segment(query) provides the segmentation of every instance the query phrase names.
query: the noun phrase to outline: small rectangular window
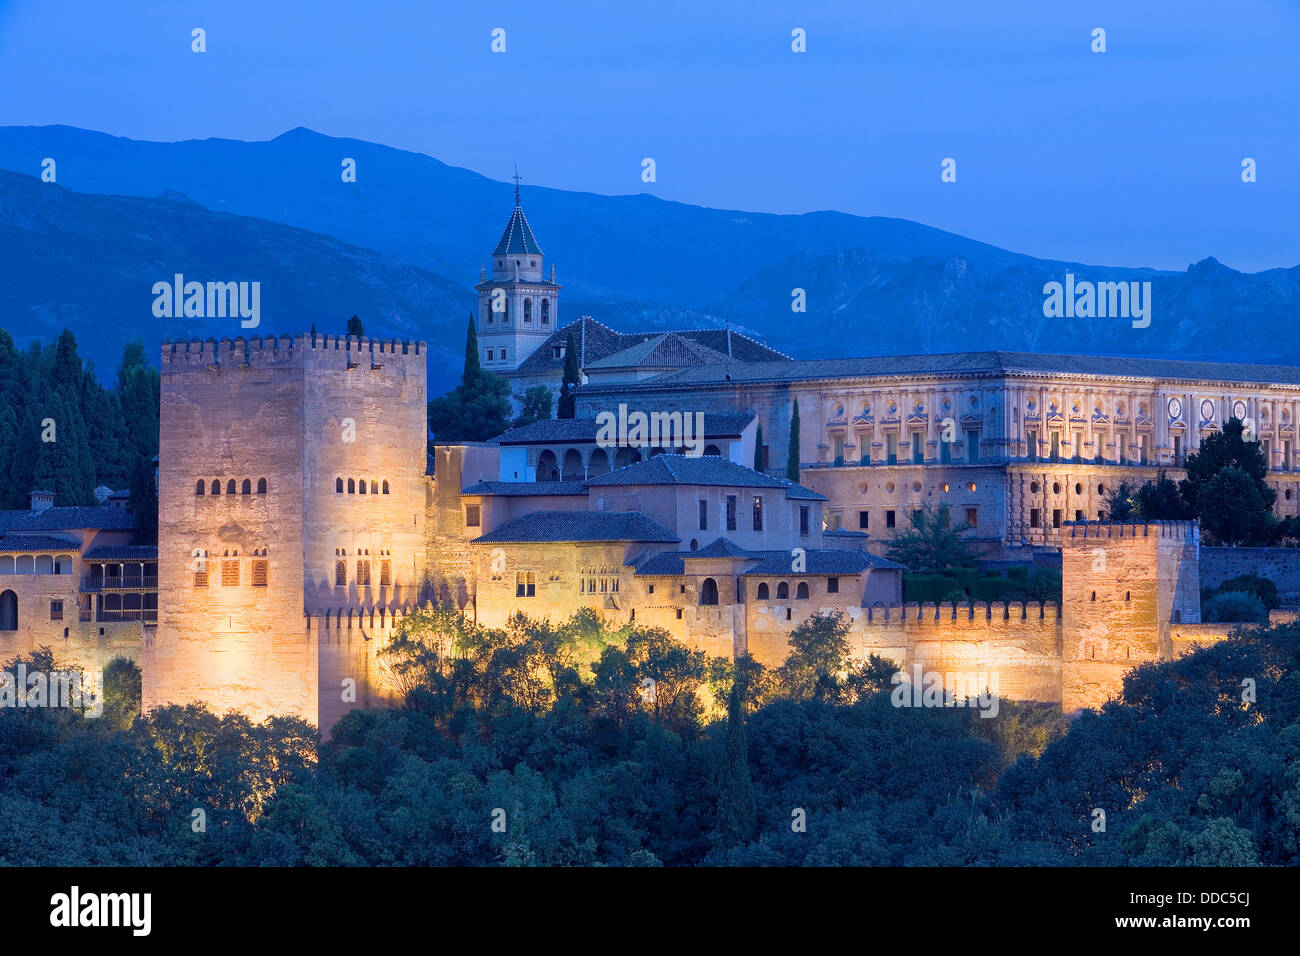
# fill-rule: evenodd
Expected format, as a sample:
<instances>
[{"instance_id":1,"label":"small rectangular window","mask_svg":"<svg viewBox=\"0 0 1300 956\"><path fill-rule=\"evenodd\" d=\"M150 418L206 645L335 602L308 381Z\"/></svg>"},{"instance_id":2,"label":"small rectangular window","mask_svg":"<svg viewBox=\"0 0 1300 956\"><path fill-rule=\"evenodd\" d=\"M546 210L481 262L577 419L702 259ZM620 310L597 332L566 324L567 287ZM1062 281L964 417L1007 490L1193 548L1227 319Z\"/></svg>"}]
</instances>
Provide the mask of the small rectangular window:
<instances>
[{"instance_id":1,"label":"small rectangular window","mask_svg":"<svg viewBox=\"0 0 1300 956\"><path fill-rule=\"evenodd\" d=\"M1040 527L1040 510L1036 508L1030 510L1030 527L1035 528Z\"/></svg>"},{"instance_id":2,"label":"small rectangular window","mask_svg":"<svg viewBox=\"0 0 1300 956\"><path fill-rule=\"evenodd\" d=\"M829 577L827 580L827 593L839 593L839 582L838 577Z\"/></svg>"},{"instance_id":3,"label":"small rectangular window","mask_svg":"<svg viewBox=\"0 0 1300 956\"><path fill-rule=\"evenodd\" d=\"M252 563L252 586L257 587L267 587L267 576L268 578L267 566L268 562L265 560L254 560Z\"/></svg>"},{"instance_id":4,"label":"small rectangular window","mask_svg":"<svg viewBox=\"0 0 1300 956\"><path fill-rule=\"evenodd\" d=\"M698 522L699 530L704 531L708 530L708 502L704 498L698 501Z\"/></svg>"},{"instance_id":5,"label":"small rectangular window","mask_svg":"<svg viewBox=\"0 0 1300 956\"><path fill-rule=\"evenodd\" d=\"M370 577L371 565L368 559L363 560L358 560L356 567L357 572L356 577L356 583L360 586L370 586Z\"/></svg>"},{"instance_id":6,"label":"small rectangular window","mask_svg":"<svg viewBox=\"0 0 1300 956\"><path fill-rule=\"evenodd\" d=\"M1084 511L1076 509L1075 514L1075 521L1081 521L1085 520Z\"/></svg>"},{"instance_id":7,"label":"small rectangular window","mask_svg":"<svg viewBox=\"0 0 1300 956\"><path fill-rule=\"evenodd\" d=\"M390 560L382 560L380 570L380 587L391 587L391 564Z\"/></svg>"},{"instance_id":8,"label":"small rectangular window","mask_svg":"<svg viewBox=\"0 0 1300 956\"><path fill-rule=\"evenodd\" d=\"M728 531L733 531L737 530L737 495L728 495L726 498L726 527Z\"/></svg>"},{"instance_id":9,"label":"small rectangular window","mask_svg":"<svg viewBox=\"0 0 1300 956\"><path fill-rule=\"evenodd\" d=\"M342 560L336 561L335 576L335 587L341 587L346 586L347 582L346 561Z\"/></svg>"},{"instance_id":10,"label":"small rectangular window","mask_svg":"<svg viewBox=\"0 0 1300 956\"><path fill-rule=\"evenodd\" d=\"M977 508L971 507L965 508L965 521L973 528L978 526L978 519Z\"/></svg>"},{"instance_id":11,"label":"small rectangular window","mask_svg":"<svg viewBox=\"0 0 1300 956\"><path fill-rule=\"evenodd\" d=\"M221 570L223 587L235 587L239 586L239 562L236 560L227 560L222 562Z\"/></svg>"},{"instance_id":12,"label":"small rectangular window","mask_svg":"<svg viewBox=\"0 0 1300 956\"><path fill-rule=\"evenodd\" d=\"M800 536L809 536L810 514L810 507L805 505L800 507Z\"/></svg>"},{"instance_id":13,"label":"small rectangular window","mask_svg":"<svg viewBox=\"0 0 1300 956\"><path fill-rule=\"evenodd\" d=\"M204 569L196 569L194 579L194 587L199 588L208 588L208 573L205 567Z\"/></svg>"},{"instance_id":14,"label":"small rectangular window","mask_svg":"<svg viewBox=\"0 0 1300 956\"><path fill-rule=\"evenodd\" d=\"M1026 430L1026 447L1027 459L1032 460L1037 459L1039 451L1038 446L1037 430Z\"/></svg>"},{"instance_id":15,"label":"small rectangular window","mask_svg":"<svg viewBox=\"0 0 1300 956\"><path fill-rule=\"evenodd\" d=\"M859 512L859 528L864 530L869 528L869 511L863 510Z\"/></svg>"},{"instance_id":16,"label":"small rectangular window","mask_svg":"<svg viewBox=\"0 0 1300 956\"><path fill-rule=\"evenodd\" d=\"M50 621L63 621L63 600L51 600L50 605Z\"/></svg>"},{"instance_id":17,"label":"small rectangular window","mask_svg":"<svg viewBox=\"0 0 1300 956\"><path fill-rule=\"evenodd\" d=\"M981 434L979 430L969 430L966 432L967 446L967 459L968 463L978 463L980 459L980 436Z\"/></svg>"},{"instance_id":18,"label":"small rectangular window","mask_svg":"<svg viewBox=\"0 0 1300 956\"><path fill-rule=\"evenodd\" d=\"M526 572L519 570L516 574L516 597L535 597L535 572L530 571ZM594 581L589 581L589 592L594 593Z\"/></svg>"},{"instance_id":19,"label":"small rectangular window","mask_svg":"<svg viewBox=\"0 0 1300 956\"><path fill-rule=\"evenodd\" d=\"M763 531L763 500L761 496L753 496L752 503L753 531Z\"/></svg>"},{"instance_id":20,"label":"small rectangular window","mask_svg":"<svg viewBox=\"0 0 1300 956\"><path fill-rule=\"evenodd\" d=\"M480 505L476 504L466 505L466 526L472 528L476 528L480 527L481 516L480 515Z\"/></svg>"},{"instance_id":21,"label":"small rectangular window","mask_svg":"<svg viewBox=\"0 0 1300 956\"><path fill-rule=\"evenodd\" d=\"M1053 528L1060 528L1062 524L1061 509L1053 509L1053 513L1052 524Z\"/></svg>"},{"instance_id":22,"label":"small rectangular window","mask_svg":"<svg viewBox=\"0 0 1300 956\"><path fill-rule=\"evenodd\" d=\"M885 514L886 522L886 528L891 529L896 527L896 512L893 510L886 510Z\"/></svg>"},{"instance_id":23,"label":"small rectangular window","mask_svg":"<svg viewBox=\"0 0 1300 956\"><path fill-rule=\"evenodd\" d=\"M648 587L648 593L651 594L655 594L654 590L655 586L651 583Z\"/></svg>"}]
</instances>

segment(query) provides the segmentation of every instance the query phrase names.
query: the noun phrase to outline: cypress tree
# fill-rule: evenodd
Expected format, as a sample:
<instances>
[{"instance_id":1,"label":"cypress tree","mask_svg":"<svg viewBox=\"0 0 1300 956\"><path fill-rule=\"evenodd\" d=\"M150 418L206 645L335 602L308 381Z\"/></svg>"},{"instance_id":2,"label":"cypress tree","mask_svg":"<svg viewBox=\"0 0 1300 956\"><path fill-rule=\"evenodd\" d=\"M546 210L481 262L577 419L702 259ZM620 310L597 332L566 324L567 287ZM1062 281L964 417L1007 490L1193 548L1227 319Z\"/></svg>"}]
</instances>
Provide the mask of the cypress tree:
<instances>
[{"instance_id":1,"label":"cypress tree","mask_svg":"<svg viewBox=\"0 0 1300 956\"><path fill-rule=\"evenodd\" d=\"M158 503L154 469L152 457L138 457L131 472L130 485L130 507L133 514L136 544L149 545L157 543L158 527Z\"/></svg>"},{"instance_id":2,"label":"cypress tree","mask_svg":"<svg viewBox=\"0 0 1300 956\"><path fill-rule=\"evenodd\" d=\"M557 419L574 419L576 410L576 398L574 390L580 382L580 371L576 346L572 331L567 335L564 368L557 415Z\"/></svg>"},{"instance_id":3,"label":"cypress tree","mask_svg":"<svg viewBox=\"0 0 1300 956\"><path fill-rule=\"evenodd\" d=\"M800 455L799 434L800 424L798 403L796 399L792 404L789 434L790 432L786 477L790 480L797 483L800 479Z\"/></svg>"},{"instance_id":4,"label":"cypress tree","mask_svg":"<svg viewBox=\"0 0 1300 956\"><path fill-rule=\"evenodd\" d=\"M364 336L364 331L362 323L358 316L354 314L348 321L346 332L347 336L354 336L359 338Z\"/></svg>"},{"instance_id":5,"label":"cypress tree","mask_svg":"<svg viewBox=\"0 0 1300 956\"><path fill-rule=\"evenodd\" d=\"M477 391L480 383L482 369L478 356L479 352L474 318L471 313L468 322L462 383L463 394L467 397Z\"/></svg>"},{"instance_id":6,"label":"cypress tree","mask_svg":"<svg viewBox=\"0 0 1300 956\"><path fill-rule=\"evenodd\" d=\"M741 680L738 674L729 695L727 727L719 782L718 813L715 843L718 848L726 850L750 842L755 836L757 829L756 803L747 756L747 745L741 705L740 688Z\"/></svg>"},{"instance_id":7,"label":"cypress tree","mask_svg":"<svg viewBox=\"0 0 1300 956\"><path fill-rule=\"evenodd\" d=\"M757 427L755 444L753 470L760 472L764 472L763 451L763 431L761 423Z\"/></svg>"}]
</instances>

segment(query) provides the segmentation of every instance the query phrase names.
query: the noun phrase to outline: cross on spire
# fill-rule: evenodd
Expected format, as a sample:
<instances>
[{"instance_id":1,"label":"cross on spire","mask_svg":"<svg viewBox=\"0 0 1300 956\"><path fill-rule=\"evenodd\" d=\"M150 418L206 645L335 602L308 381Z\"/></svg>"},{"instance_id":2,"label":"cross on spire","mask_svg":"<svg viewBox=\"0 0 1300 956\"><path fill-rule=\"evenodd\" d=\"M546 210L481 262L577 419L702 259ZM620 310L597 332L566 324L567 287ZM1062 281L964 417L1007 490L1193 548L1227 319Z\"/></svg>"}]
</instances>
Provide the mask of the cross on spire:
<instances>
[{"instance_id":1,"label":"cross on spire","mask_svg":"<svg viewBox=\"0 0 1300 956\"><path fill-rule=\"evenodd\" d=\"M520 205L519 185L521 178L518 172L516 163L515 168L515 172L513 178L515 182L515 194L516 206Z\"/></svg>"}]
</instances>

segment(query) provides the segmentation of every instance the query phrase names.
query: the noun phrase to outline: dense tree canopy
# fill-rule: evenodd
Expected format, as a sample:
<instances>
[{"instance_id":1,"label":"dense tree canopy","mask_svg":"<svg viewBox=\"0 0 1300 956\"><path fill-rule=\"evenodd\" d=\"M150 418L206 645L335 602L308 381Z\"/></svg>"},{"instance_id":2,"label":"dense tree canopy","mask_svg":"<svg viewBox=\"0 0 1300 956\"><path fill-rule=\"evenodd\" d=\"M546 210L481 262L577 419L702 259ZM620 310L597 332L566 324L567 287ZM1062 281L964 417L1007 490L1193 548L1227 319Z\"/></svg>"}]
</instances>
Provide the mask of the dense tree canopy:
<instances>
[{"instance_id":1,"label":"dense tree canopy","mask_svg":"<svg viewBox=\"0 0 1300 956\"><path fill-rule=\"evenodd\" d=\"M52 490L59 505L94 505L94 489L101 485L116 491L131 487L133 476L146 468L152 477L152 461L158 450L160 377L157 368L147 364L141 342L127 343L114 385L106 388L97 377L93 366L80 360L74 336L66 330L48 347L34 339L24 351L18 351L10 334L0 328L0 508L27 508L32 489Z\"/></svg>"},{"instance_id":2,"label":"dense tree canopy","mask_svg":"<svg viewBox=\"0 0 1300 956\"><path fill-rule=\"evenodd\" d=\"M428 405L428 424L436 441L486 441L504 432L510 425L509 385L504 379L482 368L478 356L478 343L474 320L471 314L467 329L464 367L461 384L446 395L431 400Z\"/></svg>"},{"instance_id":3,"label":"dense tree canopy","mask_svg":"<svg viewBox=\"0 0 1300 956\"><path fill-rule=\"evenodd\" d=\"M750 660L710 659L651 628L605 632L590 612L558 625L518 617L503 629L480 629L451 609L414 614L385 658L402 685L404 702L390 710L354 710L335 726L331 743L319 745L313 727L291 718L258 723L196 707L166 707L139 719L139 671L117 662L105 674L109 702L98 720L69 710L0 708L0 864L541 865L1057 865L1300 865L1300 626L1249 629L1179 660L1141 666L1127 675L1122 698L1065 726L1059 708L1003 701L993 719L967 707L896 707L888 662L850 663L840 620L824 615L799 628L791 663L772 673ZM59 663L44 649L25 659L29 670L53 670ZM206 830L193 829L194 810L204 811Z\"/></svg>"}]
</instances>

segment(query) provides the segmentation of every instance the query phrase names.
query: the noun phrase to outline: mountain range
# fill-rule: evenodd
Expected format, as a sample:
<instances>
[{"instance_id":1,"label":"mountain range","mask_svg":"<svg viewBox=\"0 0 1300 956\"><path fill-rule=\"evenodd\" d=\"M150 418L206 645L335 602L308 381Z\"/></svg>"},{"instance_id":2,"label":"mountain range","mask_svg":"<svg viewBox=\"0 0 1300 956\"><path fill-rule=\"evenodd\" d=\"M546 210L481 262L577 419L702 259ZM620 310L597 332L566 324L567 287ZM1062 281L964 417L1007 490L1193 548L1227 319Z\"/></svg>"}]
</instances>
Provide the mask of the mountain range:
<instances>
[{"instance_id":1,"label":"mountain range","mask_svg":"<svg viewBox=\"0 0 1300 956\"><path fill-rule=\"evenodd\" d=\"M199 280L262 282L262 331L341 330L349 315L359 314L371 335L425 337L431 344L431 393L451 386L459 374L466 316L474 306L473 287L511 211L513 186L420 154L297 128L268 141L198 140L170 143L142 142L64 126L1 128L0 193L0 322L20 340L70 327L97 363L111 368L126 337L143 337L151 349L168 335L241 335L229 320L153 318L151 285L178 272ZM1179 272L1042 260L906 220L825 212L782 215L714 209L663 200L650 195L606 196L524 185L521 203L561 285L560 322L588 314L622 331L731 325L795 357L1004 349L1290 361L1283 331L1300 311L1300 266L1245 275L1209 258ZM1067 272L1084 281L1152 283L1152 322L1142 329L1121 318L1050 318L1044 315L1044 283L1065 281ZM56 162L56 183L41 182L42 160ZM343 159L355 160L356 183L341 177ZM791 311L800 289L807 311Z\"/></svg>"}]
</instances>

